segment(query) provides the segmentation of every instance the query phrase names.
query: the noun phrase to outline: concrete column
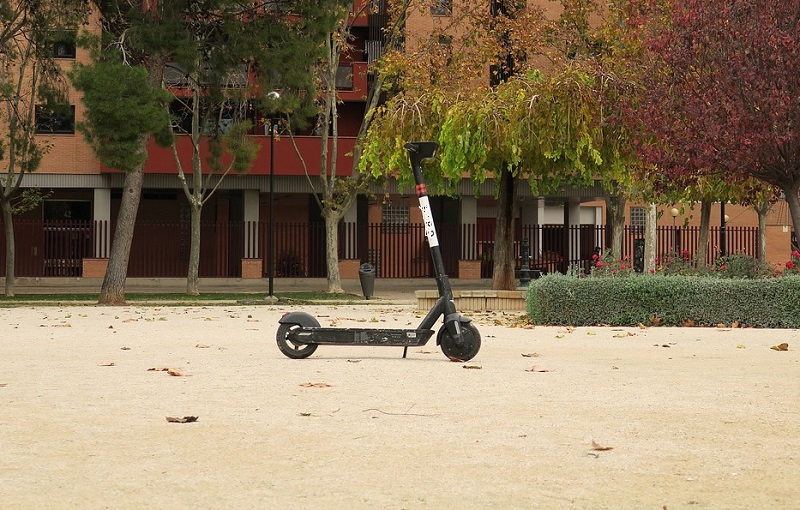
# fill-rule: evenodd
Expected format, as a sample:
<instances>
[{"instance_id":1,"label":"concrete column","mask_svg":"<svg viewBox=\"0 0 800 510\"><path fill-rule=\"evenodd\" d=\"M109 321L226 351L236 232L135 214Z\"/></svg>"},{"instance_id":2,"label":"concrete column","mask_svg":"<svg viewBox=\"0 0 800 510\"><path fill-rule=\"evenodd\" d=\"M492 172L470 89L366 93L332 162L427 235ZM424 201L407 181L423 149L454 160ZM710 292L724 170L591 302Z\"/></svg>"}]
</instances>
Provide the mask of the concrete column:
<instances>
[{"instance_id":1,"label":"concrete column","mask_svg":"<svg viewBox=\"0 0 800 510\"><path fill-rule=\"evenodd\" d=\"M108 258L111 241L109 237L110 233L111 205L111 190L108 188L95 188L93 200L93 217L95 224L95 240L93 248L94 254L94 258Z\"/></svg>"},{"instance_id":2,"label":"concrete column","mask_svg":"<svg viewBox=\"0 0 800 510\"><path fill-rule=\"evenodd\" d=\"M578 260L580 257L580 230L577 228L582 224L581 217L581 208L579 202L569 202L566 206L569 210L568 214L569 222L568 226L570 231L569 239L568 252L570 260Z\"/></svg>"},{"instance_id":3,"label":"concrete column","mask_svg":"<svg viewBox=\"0 0 800 510\"><path fill-rule=\"evenodd\" d=\"M358 258L358 241L357 243L358 232L356 227L358 219L358 208L355 201L352 206L348 209L341 220L344 224L345 231L343 240L344 246L341 247L345 259L354 259Z\"/></svg>"},{"instance_id":4,"label":"concrete column","mask_svg":"<svg viewBox=\"0 0 800 510\"><path fill-rule=\"evenodd\" d=\"M259 221L259 190L244 190L243 194L244 204L243 218L245 223L244 248L244 258L258 258L261 254L258 253L259 239L258 237L259 233L258 225Z\"/></svg>"}]
</instances>

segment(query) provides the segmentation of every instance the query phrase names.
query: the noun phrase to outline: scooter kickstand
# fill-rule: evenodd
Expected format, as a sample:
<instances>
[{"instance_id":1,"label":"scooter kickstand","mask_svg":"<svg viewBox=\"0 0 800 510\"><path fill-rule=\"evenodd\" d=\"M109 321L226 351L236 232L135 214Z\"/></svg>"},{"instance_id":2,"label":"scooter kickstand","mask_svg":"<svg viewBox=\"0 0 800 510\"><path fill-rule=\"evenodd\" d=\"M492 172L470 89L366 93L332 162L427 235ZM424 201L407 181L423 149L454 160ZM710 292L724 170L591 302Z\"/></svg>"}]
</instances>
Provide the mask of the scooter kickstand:
<instances>
[{"instance_id":1,"label":"scooter kickstand","mask_svg":"<svg viewBox=\"0 0 800 510\"><path fill-rule=\"evenodd\" d=\"M408 346L404 346L403 354L402 358L404 359L406 358Z\"/></svg>"}]
</instances>

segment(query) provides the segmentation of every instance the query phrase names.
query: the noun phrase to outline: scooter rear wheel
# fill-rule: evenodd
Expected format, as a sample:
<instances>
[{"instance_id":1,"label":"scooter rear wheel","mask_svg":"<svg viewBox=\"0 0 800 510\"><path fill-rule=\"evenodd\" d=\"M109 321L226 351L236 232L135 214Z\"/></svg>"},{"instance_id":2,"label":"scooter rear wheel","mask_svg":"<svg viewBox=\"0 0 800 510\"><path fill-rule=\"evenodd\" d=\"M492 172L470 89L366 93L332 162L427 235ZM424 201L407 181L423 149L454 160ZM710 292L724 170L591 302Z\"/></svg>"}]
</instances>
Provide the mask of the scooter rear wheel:
<instances>
[{"instance_id":1,"label":"scooter rear wheel","mask_svg":"<svg viewBox=\"0 0 800 510\"><path fill-rule=\"evenodd\" d=\"M437 342L441 347L443 354L449 358L464 361L468 361L476 356L481 346L481 337L477 328L470 323L461 323L462 338L462 342L459 346L458 339L452 336L444 324L437 333Z\"/></svg>"},{"instance_id":2,"label":"scooter rear wheel","mask_svg":"<svg viewBox=\"0 0 800 510\"><path fill-rule=\"evenodd\" d=\"M288 335L291 331L303 328L297 324L284 323L280 325L277 331L276 338L278 347L283 354L292 359L303 359L308 357L314 353L318 346L317 344L309 344L301 343L289 340Z\"/></svg>"}]
</instances>

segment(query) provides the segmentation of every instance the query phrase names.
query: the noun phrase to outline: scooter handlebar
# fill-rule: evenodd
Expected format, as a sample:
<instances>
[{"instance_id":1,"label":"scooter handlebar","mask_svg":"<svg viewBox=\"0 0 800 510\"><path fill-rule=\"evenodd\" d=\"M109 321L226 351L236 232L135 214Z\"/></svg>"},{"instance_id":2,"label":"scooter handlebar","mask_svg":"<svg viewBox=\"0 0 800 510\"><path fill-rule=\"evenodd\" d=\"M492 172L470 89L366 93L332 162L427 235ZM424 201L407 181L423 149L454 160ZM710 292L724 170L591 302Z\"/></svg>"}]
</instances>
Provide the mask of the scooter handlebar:
<instances>
[{"instance_id":1,"label":"scooter handlebar","mask_svg":"<svg viewBox=\"0 0 800 510\"><path fill-rule=\"evenodd\" d=\"M425 142L409 142L404 146L408 151L412 166L415 169L420 167L422 160L426 159L433 158L438 147L438 143L430 141Z\"/></svg>"}]
</instances>

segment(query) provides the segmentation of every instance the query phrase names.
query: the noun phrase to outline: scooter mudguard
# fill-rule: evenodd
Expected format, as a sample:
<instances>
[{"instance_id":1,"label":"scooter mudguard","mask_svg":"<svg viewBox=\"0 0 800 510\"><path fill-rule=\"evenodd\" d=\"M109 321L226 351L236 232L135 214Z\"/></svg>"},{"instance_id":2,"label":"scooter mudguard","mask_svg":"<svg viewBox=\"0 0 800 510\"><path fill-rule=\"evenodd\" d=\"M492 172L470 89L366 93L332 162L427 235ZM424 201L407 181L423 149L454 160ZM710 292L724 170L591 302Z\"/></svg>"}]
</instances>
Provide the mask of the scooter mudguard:
<instances>
[{"instance_id":1,"label":"scooter mudguard","mask_svg":"<svg viewBox=\"0 0 800 510\"><path fill-rule=\"evenodd\" d=\"M319 327L320 324L315 317L305 312L291 312L284 315L279 319L279 323L284 324L296 324L305 327Z\"/></svg>"},{"instance_id":2,"label":"scooter mudguard","mask_svg":"<svg viewBox=\"0 0 800 510\"><path fill-rule=\"evenodd\" d=\"M461 324L466 324L470 323L473 319L459 315L458 314L457 321L451 316L446 317L445 321L445 325L450 333L454 338L458 338L460 331L458 332L455 331L456 323ZM437 335L437 345L440 345L440 339L441 337Z\"/></svg>"}]
</instances>

